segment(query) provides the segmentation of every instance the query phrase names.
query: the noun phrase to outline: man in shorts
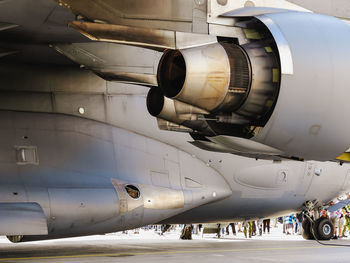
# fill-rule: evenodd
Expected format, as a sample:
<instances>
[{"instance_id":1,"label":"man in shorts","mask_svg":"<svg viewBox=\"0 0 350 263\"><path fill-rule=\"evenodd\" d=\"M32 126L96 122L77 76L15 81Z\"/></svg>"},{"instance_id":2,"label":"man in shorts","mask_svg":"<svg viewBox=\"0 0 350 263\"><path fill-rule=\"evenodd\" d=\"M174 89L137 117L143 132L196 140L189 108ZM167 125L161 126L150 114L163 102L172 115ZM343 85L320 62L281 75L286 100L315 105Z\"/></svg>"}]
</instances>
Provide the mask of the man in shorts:
<instances>
[{"instance_id":1,"label":"man in shorts","mask_svg":"<svg viewBox=\"0 0 350 263\"><path fill-rule=\"evenodd\" d=\"M339 217L340 219L339 212L338 210L335 211L331 212L327 212L329 213L329 218L331 221L334 227L334 234L333 239L338 239L337 232L339 228L339 224L340 222ZM333 203L331 201L330 205L332 205L335 203L331 204Z\"/></svg>"}]
</instances>

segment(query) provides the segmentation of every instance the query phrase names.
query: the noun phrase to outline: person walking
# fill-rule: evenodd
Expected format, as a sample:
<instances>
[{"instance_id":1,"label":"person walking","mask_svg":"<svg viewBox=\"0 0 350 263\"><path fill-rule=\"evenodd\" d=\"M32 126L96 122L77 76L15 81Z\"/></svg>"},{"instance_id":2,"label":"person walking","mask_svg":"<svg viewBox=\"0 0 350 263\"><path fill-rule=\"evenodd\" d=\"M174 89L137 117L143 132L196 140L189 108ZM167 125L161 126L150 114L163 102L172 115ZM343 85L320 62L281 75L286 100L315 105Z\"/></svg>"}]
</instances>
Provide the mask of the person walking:
<instances>
[{"instance_id":1,"label":"person walking","mask_svg":"<svg viewBox=\"0 0 350 263\"><path fill-rule=\"evenodd\" d=\"M267 229L267 233L270 234L270 219L264 219L263 222L263 232L265 235L266 231Z\"/></svg>"},{"instance_id":2,"label":"person walking","mask_svg":"<svg viewBox=\"0 0 350 263\"><path fill-rule=\"evenodd\" d=\"M303 213L298 213L296 216L296 234L301 235L301 229L303 218Z\"/></svg>"},{"instance_id":3,"label":"person walking","mask_svg":"<svg viewBox=\"0 0 350 263\"><path fill-rule=\"evenodd\" d=\"M236 235L235 223L230 223L226 228L226 235L229 235L229 229L231 225L232 233L235 237Z\"/></svg>"},{"instance_id":4,"label":"person walking","mask_svg":"<svg viewBox=\"0 0 350 263\"><path fill-rule=\"evenodd\" d=\"M189 225L185 224L183 228L180 236L180 239L185 240L190 240L192 239L192 235L193 225Z\"/></svg>"},{"instance_id":5,"label":"person walking","mask_svg":"<svg viewBox=\"0 0 350 263\"><path fill-rule=\"evenodd\" d=\"M256 229L257 231L256 222L255 221L251 221L252 225L252 236L256 236L256 231L257 233Z\"/></svg>"},{"instance_id":6,"label":"person walking","mask_svg":"<svg viewBox=\"0 0 350 263\"><path fill-rule=\"evenodd\" d=\"M293 216L294 218L293 214L290 214L292 215L286 216L284 218L285 229L286 235L290 235L293 230Z\"/></svg>"},{"instance_id":7,"label":"person walking","mask_svg":"<svg viewBox=\"0 0 350 263\"><path fill-rule=\"evenodd\" d=\"M350 234L350 206L348 205L347 205L343 208L343 212L345 221L342 233L342 237L348 237L345 235L346 231L347 230L348 230Z\"/></svg>"},{"instance_id":8,"label":"person walking","mask_svg":"<svg viewBox=\"0 0 350 263\"><path fill-rule=\"evenodd\" d=\"M244 226L244 230L243 231L246 238L247 238L248 235L250 239L252 236L252 221L244 221L243 226Z\"/></svg>"},{"instance_id":9,"label":"person walking","mask_svg":"<svg viewBox=\"0 0 350 263\"><path fill-rule=\"evenodd\" d=\"M334 227L334 235L332 239L338 239L338 235L336 234L338 234L339 224L339 211L337 210L332 212L328 212L329 214L329 218L331 221ZM332 205L335 203L331 204L333 203L331 201L330 205Z\"/></svg>"},{"instance_id":10,"label":"person walking","mask_svg":"<svg viewBox=\"0 0 350 263\"><path fill-rule=\"evenodd\" d=\"M259 219L257 222L257 226L259 231L259 236L262 236L263 228L263 219Z\"/></svg>"}]
</instances>

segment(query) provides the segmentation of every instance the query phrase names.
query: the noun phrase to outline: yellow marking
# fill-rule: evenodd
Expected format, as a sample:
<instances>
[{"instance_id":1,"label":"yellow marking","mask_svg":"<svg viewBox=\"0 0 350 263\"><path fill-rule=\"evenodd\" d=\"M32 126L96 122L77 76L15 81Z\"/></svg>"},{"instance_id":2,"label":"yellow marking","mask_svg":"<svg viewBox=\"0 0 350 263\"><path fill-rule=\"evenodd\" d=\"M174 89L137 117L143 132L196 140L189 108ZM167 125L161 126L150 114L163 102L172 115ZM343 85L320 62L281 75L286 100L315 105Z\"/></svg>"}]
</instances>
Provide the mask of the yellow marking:
<instances>
[{"instance_id":1,"label":"yellow marking","mask_svg":"<svg viewBox=\"0 0 350 263\"><path fill-rule=\"evenodd\" d=\"M255 30L251 29L244 29L244 33L247 38L250 39L261 39L261 37L260 33Z\"/></svg>"},{"instance_id":2,"label":"yellow marking","mask_svg":"<svg viewBox=\"0 0 350 263\"><path fill-rule=\"evenodd\" d=\"M273 100L268 100L265 105L267 107L271 107L273 104Z\"/></svg>"},{"instance_id":3,"label":"yellow marking","mask_svg":"<svg viewBox=\"0 0 350 263\"><path fill-rule=\"evenodd\" d=\"M263 248L254 248L240 249L206 250L199 250L169 251L147 252L140 252L118 253L94 254L70 255L72 256L52 256L30 257L8 258L0 258L0 261L23 260L28 260L49 259L57 259L74 258L109 257L127 256L146 255L152 255L171 254L175 254L198 253L209 253L232 252L242 252L253 251L251 252L258 251L269 251L290 250L307 249L320 248L324 248L324 246L311 246L307 247L278 247L273 248L269 247ZM338 247L336 246L328 246L331 247Z\"/></svg>"},{"instance_id":4,"label":"yellow marking","mask_svg":"<svg viewBox=\"0 0 350 263\"><path fill-rule=\"evenodd\" d=\"M280 74L279 75L279 70L278 68L274 68L272 69L273 77L273 82L275 83L279 82Z\"/></svg>"},{"instance_id":5,"label":"yellow marking","mask_svg":"<svg viewBox=\"0 0 350 263\"><path fill-rule=\"evenodd\" d=\"M273 52L272 48L270 46L266 46L265 48L266 52L271 53Z\"/></svg>"},{"instance_id":6,"label":"yellow marking","mask_svg":"<svg viewBox=\"0 0 350 263\"><path fill-rule=\"evenodd\" d=\"M346 153L348 152L342 154L336 158L337 160L346 161L350 162L350 153Z\"/></svg>"}]
</instances>

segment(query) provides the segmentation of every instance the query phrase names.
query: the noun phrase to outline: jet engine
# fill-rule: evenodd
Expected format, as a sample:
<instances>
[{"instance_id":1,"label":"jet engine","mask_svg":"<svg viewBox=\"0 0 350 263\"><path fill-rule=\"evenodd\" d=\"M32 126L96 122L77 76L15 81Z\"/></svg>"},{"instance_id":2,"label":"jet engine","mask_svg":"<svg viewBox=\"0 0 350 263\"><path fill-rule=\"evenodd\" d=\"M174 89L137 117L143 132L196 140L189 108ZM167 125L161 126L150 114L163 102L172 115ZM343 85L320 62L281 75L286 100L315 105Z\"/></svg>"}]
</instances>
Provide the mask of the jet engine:
<instances>
[{"instance_id":1,"label":"jet engine","mask_svg":"<svg viewBox=\"0 0 350 263\"><path fill-rule=\"evenodd\" d=\"M348 65L350 58L350 26L343 21L336 18L311 13L277 10L249 16L246 12L241 16L237 12L225 14L226 17L234 17L236 21L235 27L239 28L245 37L244 42L240 37L218 38L218 43L179 50L165 50L158 67L158 87L151 89L146 103L151 114L169 123L183 127L182 131L189 131L203 136L207 140L218 142L214 137L224 136L245 138L248 144L251 140L279 150L286 156L310 159L327 160L334 159L345 151L350 143L350 122L344 118L350 110L350 97Z\"/></svg>"}]
</instances>

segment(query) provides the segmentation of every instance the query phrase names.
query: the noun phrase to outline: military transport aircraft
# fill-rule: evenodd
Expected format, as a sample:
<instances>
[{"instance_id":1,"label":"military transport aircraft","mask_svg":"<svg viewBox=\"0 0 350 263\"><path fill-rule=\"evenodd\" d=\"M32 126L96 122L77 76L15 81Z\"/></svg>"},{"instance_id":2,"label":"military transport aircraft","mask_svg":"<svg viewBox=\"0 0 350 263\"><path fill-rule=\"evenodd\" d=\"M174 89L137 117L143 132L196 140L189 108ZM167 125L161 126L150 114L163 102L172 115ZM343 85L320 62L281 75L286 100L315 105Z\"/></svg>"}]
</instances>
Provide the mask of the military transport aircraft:
<instances>
[{"instance_id":1,"label":"military transport aircraft","mask_svg":"<svg viewBox=\"0 0 350 263\"><path fill-rule=\"evenodd\" d=\"M333 0L93 0L0 0L0 223L0 232L14 242L18 242L114 232L150 224L230 221L269 217L293 211L303 211L307 216L350 188L349 148L350 144L350 122L345 118L350 111L350 75L348 71L350 34L350 5L347 1ZM327 219L317 220L307 217L303 235L308 238L328 239L332 237L332 223Z\"/></svg>"}]
</instances>

